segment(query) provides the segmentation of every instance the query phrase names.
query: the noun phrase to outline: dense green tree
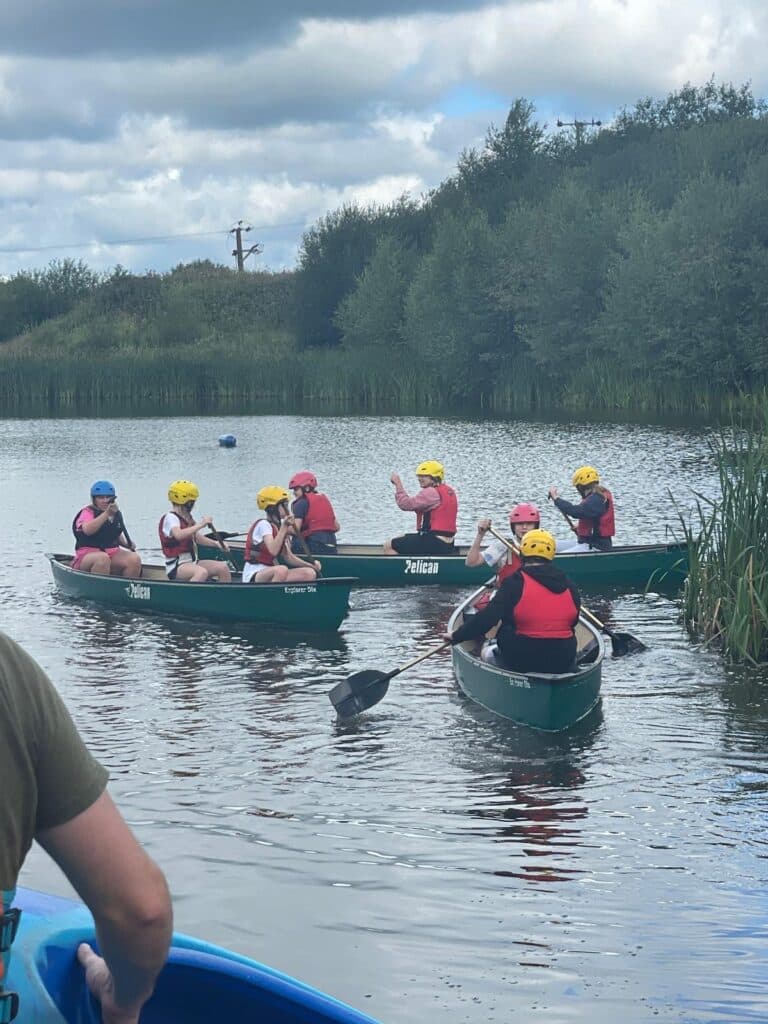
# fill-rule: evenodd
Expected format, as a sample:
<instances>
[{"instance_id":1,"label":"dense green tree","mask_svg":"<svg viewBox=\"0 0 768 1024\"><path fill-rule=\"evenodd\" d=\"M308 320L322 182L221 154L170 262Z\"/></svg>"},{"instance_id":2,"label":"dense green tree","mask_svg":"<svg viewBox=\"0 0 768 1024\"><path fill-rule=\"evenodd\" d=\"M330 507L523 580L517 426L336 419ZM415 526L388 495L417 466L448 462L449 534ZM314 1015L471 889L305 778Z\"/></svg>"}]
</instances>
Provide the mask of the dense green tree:
<instances>
[{"instance_id":1,"label":"dense green tree","mask_svg":"<svg viewBox=\"0 0 768 1024\"><path fill-rule=\"evenodd\" d=\"M379 240L371 260L359 277L353 291L347 295L340 305L336 320L342 334L344 348L379 348L395 352L403 346L404 304L418 259L414 249L392 236L384 236Z\"/></svg>"},{"instance_id":2,"label":"dense green tree","mask_svg":"<svg viewBox=\"0 0 768 1024\"><path fill-rule=\"evenodd\" d=\"M495 302L514 317L517 333L524 341L534 360L547 368L554 380L561 380L588 357L591 325L602 308L602 291L620 222L620 199L615 196L602 196L586 188L573 174L554 190L545 203L537 207L520 206L509 215L501 235L501 248L504 254L496 273L492 292Z\"/></svg>"},{"instance_id":3,"label":"dense green tree","mask_svg":"<svg viewBox=\"0 0 768 1024\"><path fill-rule=\"evenodd\" d=\"M454 380L453 393L467 397L486 393L500 371L514 355L514 337L509 316L493 300L489 290L499 255L496 237L482 211L469 211L463 216L449 213L437 226L432 250L419 264L406 299L406 313L403 335L414 357L447 371Z\"/></svg>"}]
</instances>

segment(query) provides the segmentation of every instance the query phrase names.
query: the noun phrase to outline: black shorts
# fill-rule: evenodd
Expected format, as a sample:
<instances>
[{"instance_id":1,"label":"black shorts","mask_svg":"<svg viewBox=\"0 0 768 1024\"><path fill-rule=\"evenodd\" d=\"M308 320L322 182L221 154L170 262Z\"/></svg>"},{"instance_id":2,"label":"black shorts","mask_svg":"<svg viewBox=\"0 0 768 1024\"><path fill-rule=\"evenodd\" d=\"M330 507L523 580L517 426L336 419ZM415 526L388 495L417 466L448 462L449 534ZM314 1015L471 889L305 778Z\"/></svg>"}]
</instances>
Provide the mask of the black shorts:
<instances>
[{"instance_id":1,"label":"black shorts","mask_svg":"<svg viewBox=\"0 0 768 1024\"><path fill-rule=\"evenodd\" d=\"M398 554L407 555L438 555L459 556L460 552L456 550L453 542L446 542L431 534L417 533L412 533L391 539L391 545Z\"/></svg>"}]
</instances>

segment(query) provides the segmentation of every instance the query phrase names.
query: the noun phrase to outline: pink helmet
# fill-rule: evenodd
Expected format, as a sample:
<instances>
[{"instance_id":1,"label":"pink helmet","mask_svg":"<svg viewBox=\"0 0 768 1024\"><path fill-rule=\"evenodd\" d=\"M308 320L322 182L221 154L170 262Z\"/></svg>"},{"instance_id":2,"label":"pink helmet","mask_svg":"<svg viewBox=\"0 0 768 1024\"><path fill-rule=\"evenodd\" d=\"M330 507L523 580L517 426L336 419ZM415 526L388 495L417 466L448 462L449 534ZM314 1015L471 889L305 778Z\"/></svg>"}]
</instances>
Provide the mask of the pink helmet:
<instances>
[{"instance_id":1,"label":"pink helmet","mask_svg":"<svg viewBox=\"0 0 768 1024\"><path fill-rule=\"evenodd\" d=\"M528 522L539 524L540 520L540 512L536 505L529 503L521 503L512 508L509 514L509 523Z\"/></svg>"},{"instance_id":2,"label":"pink helmet","mask_svg":"<svg viewBox=\"0 0 768 1024\"><path fill-rule=\"evenodd\" d=\"M318 482L316 477L313 473L306 471L300 471L292 476L289 482L289 489L292 489L300 487L307 487L316 488Z\"/></svg>"}]
</instances>

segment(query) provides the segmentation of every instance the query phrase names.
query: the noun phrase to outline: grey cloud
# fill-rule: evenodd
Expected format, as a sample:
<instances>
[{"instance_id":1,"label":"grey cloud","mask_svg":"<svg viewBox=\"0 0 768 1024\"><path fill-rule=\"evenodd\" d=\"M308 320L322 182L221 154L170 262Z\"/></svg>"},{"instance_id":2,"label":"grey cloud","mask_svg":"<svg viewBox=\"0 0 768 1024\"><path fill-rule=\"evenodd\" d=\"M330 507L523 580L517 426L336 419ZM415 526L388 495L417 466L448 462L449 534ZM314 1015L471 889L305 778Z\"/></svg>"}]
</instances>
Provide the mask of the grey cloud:
<instances>
[{"instance_id":1,"label":"grey cloud","mask_svg":"<svg viewBox=\"0 0 768 1024\"><path fill-rule=\"evenodd\" d=\"M287 40L294 35L302 19L349 19L360 21L424 13L446 13L485 7L488 3L475 0L295 0L261 0L219 0L215 5L187 0L135 0L131 3L116 4L106 0L70 0L66 3L53 0L5 0L0 7L0 52L9 55L42 55L55 57L95 54L130 56L146 54L178 54L260 48Z\"/></svg>"},{"instance_id":2,"label":"grey cloud","mask_svg":"<svg viewBox=\"0 0 768 1024\"><path fill-rule=\"evenodd\" d=\"M402 75L395 56L370 44L358 47L340 44L336 53L344 58L337 63L333 53L318 45L306 47L298 57L291 49L275 49L234 62L210 55L173 61L145 60L127 62L62 60L49 62L38 59L9 61L0 83L11 100L0 106L0 137L7 140L55 137L94 140L110 136L122 116L169 117L196 128L251 130L282 123L366 120L384 95L392 108L423 109L435 99L435 91L415 76Z\"/></svg>"}]
</instances>

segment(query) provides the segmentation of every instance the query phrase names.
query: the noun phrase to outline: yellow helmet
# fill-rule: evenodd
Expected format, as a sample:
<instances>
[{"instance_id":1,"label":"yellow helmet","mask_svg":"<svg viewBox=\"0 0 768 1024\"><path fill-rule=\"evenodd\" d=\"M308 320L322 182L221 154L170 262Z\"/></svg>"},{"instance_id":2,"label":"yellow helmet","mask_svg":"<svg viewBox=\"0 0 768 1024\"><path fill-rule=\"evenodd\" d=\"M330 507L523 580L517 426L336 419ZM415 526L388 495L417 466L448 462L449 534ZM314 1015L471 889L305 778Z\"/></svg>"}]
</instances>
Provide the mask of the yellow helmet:
<instances>
[{"instance_id":1,"label":"yellow helmet","mask_svg":"<svg viewBox=\"0 0 768 1024\"><path fill-rule=\"evenodd\" d=\"M594 483L599 483L599 475L596 469L591 466L582 466L575 471L572 478L572 484L577 487L587 486Z\"/></svg>"},{"instance_id":2,"label":"yellow helmet","mask_svg":"<svg viewBox=\"0 0 768 1024\"><path fill-rule=\"evenodd\" d=\"M176 480L169 486L168 493L168 498L171 503L177 505L183 505L192 501L196 501L199 497L199 489L195 484L187 480Z\"/></svg>"},{"instance_id":3,"label":"yellow helmet","mask_svg":"<svg viewBox=\"0 0 768 1024\"><path fill-rule=\"evenodd\" d=\"M445 475L443 466L440 462L433 460L428 460L423 462L416 468L415 475L420 476L425 475L443 481Z\"/></svg>"},{"instance_id":4,"label":"yellow helmet","mask_svg":"<svg viewBox=\"0 0 768 1024\"><path fill-rule=\"evenodd\" d=\"M269 485L264 487L258 492L256 500L259 509L263 510L289 500L289 495L286 490L276 485Z\"/></svg>"},{"instance_id":5,"label":"yellow helmet","mask_svg":"<svg viewBox=\"0 0 768 1024\"><path fill-rule=\"evenodd\" d=\"M534 529L525 534L520 544L520 551L523 556L543 558L549 560L554 559L556 544L555 539L551 533L545 530L539 529Z\"/></svg>"}]
</instances>

